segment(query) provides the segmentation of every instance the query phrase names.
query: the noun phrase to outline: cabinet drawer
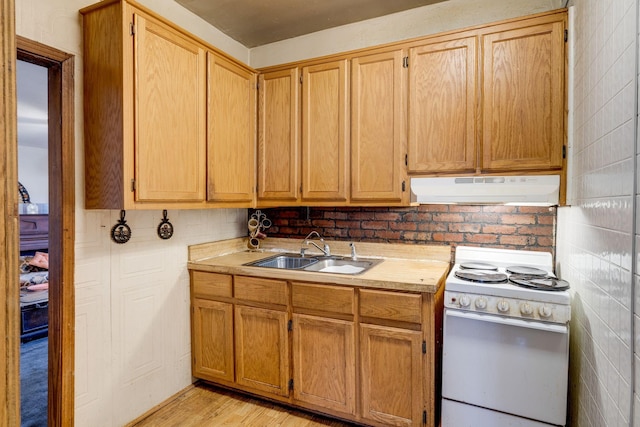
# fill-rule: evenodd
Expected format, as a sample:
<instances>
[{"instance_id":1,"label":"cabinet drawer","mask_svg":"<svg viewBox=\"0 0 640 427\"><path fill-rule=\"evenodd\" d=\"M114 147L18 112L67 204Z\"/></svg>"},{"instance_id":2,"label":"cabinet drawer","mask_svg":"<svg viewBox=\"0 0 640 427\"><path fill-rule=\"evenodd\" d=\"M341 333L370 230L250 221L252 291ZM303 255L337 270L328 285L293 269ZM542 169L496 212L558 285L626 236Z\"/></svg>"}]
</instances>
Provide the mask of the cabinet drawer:
<instances>
[{"instance_id":1,"label":"cabinet drawer","mask_svg":"<svg viewBox=\"0 0 640 427\"><path fill-rule=\"evenodd\" d=\"M196 271L192 271L193 296L196 298L200 298L209 299L217 297L232 297L232 276L223 274Z\"/></svg>"},{"instance_id":2,"label":"cabinet drawer","mask_svg":"<svg viewBox=\"0 0 640 427\"><path fill-rule=\"evenodd\" d=\"M285 305L287 304L286 281L259 278L243 276L235 276L235 282L234 289L236 298L255 302Z\"/></svg>"},{"instance_id":3,"label":"cabinet drawer","mask_svg":"<svg viewBox=\"0 0 640 427\"><path fill-rule=\"evenodd\" d=\"M421 295L372 290L360 290L360 315L364 317L373 317L383 319L415 323L420 323L422 318L421 307Z\"/></svg>"},{"instance_id":4,"label":"cabinet drawer","mask_svg":"<svg viewBox=\"0 0 640 427\"><path fill-rule=\"evenodd\" d=\"M294 308L303 308L345 314L354 314L354 290L350 288L321 284L316 284L300 283L294 282L292 285L292 304Z\"/></svg>"}]
</instances>

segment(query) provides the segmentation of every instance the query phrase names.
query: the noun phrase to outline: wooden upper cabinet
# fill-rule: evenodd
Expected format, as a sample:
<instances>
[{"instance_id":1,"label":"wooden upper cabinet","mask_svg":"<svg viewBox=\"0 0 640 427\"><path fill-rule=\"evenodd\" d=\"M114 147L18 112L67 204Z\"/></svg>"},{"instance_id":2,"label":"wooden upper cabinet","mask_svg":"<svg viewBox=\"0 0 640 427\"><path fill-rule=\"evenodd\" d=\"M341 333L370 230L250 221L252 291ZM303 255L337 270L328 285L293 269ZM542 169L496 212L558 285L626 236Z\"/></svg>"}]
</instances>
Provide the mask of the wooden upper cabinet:
<instances>
[{"instance_id":1,"label":"wooden upper cabinet","mask_svg":"<svg viewBox=\"0 0 640 427\"><path fill-rule=\"evenodd\" d=\"M256 95L254 70L231 58L137 3L119 0L100 2L82 9L83 21L83 48L85 187L85 206L89 209L184 209L233 206L252 206L255 192L255 150Z\"/></svg>"},{"instance_id":2,"label":"wooden upper cabinet","mask_svg":"<svg viewBox=\"0 0 640 427\"><path fill-rule=\"evenodd\" d=\"M564 20L536 23L551 20L545 17L498 27L482 35L483 53L483 147L482 170L539 170L560 169L563 164L562 148L564 144L565 54L564 32L565 26Z\"/></svg>"},{"instance_id":3,"label":"wooden upper cabinet","mask_svg":"<svg viewBox=\"0 0 640 427\"><path fill-rule=\"evenodd\" d=\"M204 200L205 154L206 147L205 130L205 52L202 46L188 39L168 26L135 13L134 55L135 153L135 200L140 201L200 201Z\"/></svg>"},{"instance_id":4,"label":"wooden upper cabinet","mask_svg":"<svg viewBox=\"0 0 640 427\"><path fill-rule=\"evenodd\" d=\"M347 201L349 152L348 87L348 63L346 59L304 67L302 74L302 198L306 200L324 201Z\"/></svg>"},{"instance_id":5,"label":"wooden upper cabinet","mask_svg":"<svg viewBox=\"0 0 640 427\"><path fill-rule=\"evenodd\" d=\"M442 172L473 171L476 166L476 146L477 88L478 84L477 71L477 36L448 40L438 40L409 49L408 162L407 168L409 173L435 173Z\"/></svg>"},{"instance_id":6,"label":"wooden upper cabinet","mask_svg":"<svg viewBox=\"0 0 640 427\"><path fill-rule=\"evenodd\" d=\"M404 145L403 104L405 97L404 93L403 50L397 50L352 59L351 84L351 200L364 201L384 200L391 202L401 202L403 194L402 185L404 178Z\"/></svg>"},{"instance_id":7,"label":"wooden upper cabinet","mask_svg":"<svg viewBox=\"0 0 640 427\"><path fill-rule=\"evenodd\" d=\"M295 67L286 70L263 73L259 77L259 91L258 108L259 112L258 137L258 185L257 196L258 200L281 200L296 201L299 196L299 168L300 164L299 115L299 68Z\"/></svg>"},{"instance_id":8,"label":"wooden upper cabinet","mask_svg":"<svg viewBox=\"0 0 640 427\"><path fill-rule=\"evenodd\" d=\"M207 101L207 200L212 201L225 201L252 202L254 197L255 181L256 141L255 137L256 107L256 74L212 52L207 53Z\"/></svg>"}]
</instances>

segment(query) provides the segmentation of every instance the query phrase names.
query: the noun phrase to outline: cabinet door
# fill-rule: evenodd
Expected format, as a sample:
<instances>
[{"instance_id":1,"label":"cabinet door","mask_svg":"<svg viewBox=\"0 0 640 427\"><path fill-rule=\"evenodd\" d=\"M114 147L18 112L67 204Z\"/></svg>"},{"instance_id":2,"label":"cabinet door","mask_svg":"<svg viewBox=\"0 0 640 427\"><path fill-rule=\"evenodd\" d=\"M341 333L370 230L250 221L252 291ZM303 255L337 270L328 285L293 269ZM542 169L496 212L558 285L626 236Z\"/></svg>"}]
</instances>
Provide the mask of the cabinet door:
<instances>
[{"instance_id":1,"label":"cabinet door","mask_svg":"<svg viewBox=\"0 0 640 427\"><path fill-rule=\"evenodd\" d=\"M294 200L298 199L300 161L299 136L299 68L293 68L288 70L266 73L259 75L259 102L258 161L258 187L257 196L259 200Z\"/></svg>"},{"instance_id":2,"label":"cabinet door","mask_svg":"<svg viewBox=\"0 0 640 427\"><path fill-rule=\"evenodd\" d=\"M255 94L256 78L255 74L209 51L207 57L208 68L207 143L207 200L212 201L227 201L252 202L255 184L255 119L256 101Z\"/></svg>"},{"instance_id":3,"label":"cabinet door","mask_svg":"<svg viewBox=\"0 0 640 427\"><path fill-rule=\"evenodd\" d=\"M134 68L135 90L134 100L135 176L135 201L203 201L205 194L205 158L206 144L205 87L206 57L204 49L198 44L169 27L136 14L135 19L136 31L134 39Z\"/></svg>"},{"instance_id":4,"label":"cabinet door","mask_svg":"<svg viewBox=\"0 0 640 427\"><path fill-rule=\"evenodd\" d=\"M346 60L332 62L303 68L302 143L302 198L309 200L327 200L346 201L347 175L349 158L348 113L348 65Z\"/></svg>"},{"instance_id":5,"label":"cabinet door","mask_svg":"<svg viewBox=\"0 0 640 427\"><path fill-rule=\"evenodd\" d=\"M234 376L233 345L233 318L232 304L201 299L193 299L192 329L193 327L192 345L193 377L209 380L216 380L220 379L233 382Z\"/></svg>"},{"instance_id":6,"label":"cabinet door","mask_svg":"<svg viewBox=\"0 0 640 427\"><path fill-rule=\"evenodd\" d=\"M360 324L360 331L362 418L395 426L422 426L422 416L424 409L422 386L424 380L423 377L421 345L421 332L366 324Z\"/></svg>"},{"instance_id":7,"label":"cabinet door","mask_svg":"<svg viewBox=\"0 0 640 427\"><path fill-rule=\"evenodd\" d=\"M562 150L564 138L564 22L554 22L487 34L482 37L483 43L483 147L482 170L542 170L562 168Z\"/></svg>"},{"instance_id":8,"label":"cabinet door","mask_svg":"<svg viewBox=\"0 0 640 427\"><path fill-rule=\"evenodd\" d=\"M353 322L298 314L293 314L293 333L294 399L328 409L351 415L355 415L355 355L354 338L355 334Z\"/></svg>"},{"instance_id":9,"label":"cabinet door","mask_svg":"<svg viewBox=\"0 0 640 427\"><path fill-rule=\"evenodd\" d=\"M408 173L426 173L472 171L476 168L476 157L477 71L477 37L469 37L460 39L435 42L411 48L409 52L408 161Z\"/></svg>"},{"instance_id":10,"label":"cabinet door","mask_svg":"<svg viewBox=\"0 0 640 427\"><path fill-rule=\"evenodd\" d=\"M252 388L256 390L282 396L288 396L289 362L289 344L287 332L287 322L286 313L273 310L237 305L235 313L235 321L236 335L235 339L236 349L236 380L238 384Z\"/></svg>"},{"instance_id":11,"label":"cabinet door","mask_svg":"<svg viewBox=\"0 0 640 427\"><path fill-rule=\"evenodd\" d=\"M398 202L402 200L403 162L403 95L404 91L402 62L403 51L399 50L352 59L351 84L352 89L351 106L351 199L365 201L385 200Z\"/></svg>"}]
</instances>

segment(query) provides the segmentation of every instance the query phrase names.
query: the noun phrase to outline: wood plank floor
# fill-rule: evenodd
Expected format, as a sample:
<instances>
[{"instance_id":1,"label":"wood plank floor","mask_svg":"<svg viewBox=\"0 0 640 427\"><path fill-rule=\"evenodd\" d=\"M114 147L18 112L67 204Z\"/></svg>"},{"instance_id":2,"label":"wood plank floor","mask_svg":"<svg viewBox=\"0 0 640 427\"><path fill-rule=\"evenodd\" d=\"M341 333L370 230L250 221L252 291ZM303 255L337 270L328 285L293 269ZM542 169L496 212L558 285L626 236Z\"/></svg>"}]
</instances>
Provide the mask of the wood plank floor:
<instances>
[{"instance_id":1,"label":"wood plank floor","mask_svg":"<svg viewBox=\"0 0 640 427\"><path fill-rule=\"evenodd\" d=\"M144 418L133 423L128 427L144 427L148 426L159 427L231 426L254 427L316 427L320 426L343 427L351 427L355 425L296 410L291 408L222 389L199 383L195 387L187 389L166 405Z\"/></svg>"}]
</instances>

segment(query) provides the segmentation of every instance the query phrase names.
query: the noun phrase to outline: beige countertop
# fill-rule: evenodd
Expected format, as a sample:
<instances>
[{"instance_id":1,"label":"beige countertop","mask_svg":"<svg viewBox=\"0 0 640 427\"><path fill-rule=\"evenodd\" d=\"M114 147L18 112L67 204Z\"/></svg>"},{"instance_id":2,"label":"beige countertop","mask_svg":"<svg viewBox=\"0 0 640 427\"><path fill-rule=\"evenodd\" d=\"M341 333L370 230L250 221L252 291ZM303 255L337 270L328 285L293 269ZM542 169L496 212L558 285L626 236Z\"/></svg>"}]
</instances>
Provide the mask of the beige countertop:
<instances>
[{"instance_id":1,"label":"beige countertop","mask_svg":"<svg viewBox=\"0 0 640 427\"><path fill-rule=\"evenodd\" d=\"M442 245L391 244L355 242L358 258L370 258L383 259L380 263L360 274L354 275L254 267L243 264L269 257L281 252L299 253L303 239L290 239L268 238L262 241L260 250L247 250L247 238L234 239L189 246L188 269L236 275L254 276L295 281L316 282L375 288L420 292L435 293L444 283L450 267L451 255L451 247ZM334 255L350 256L349 241L326 241ZM321 253L312 246L307 246L307 255L317 255Z\"/></svg>"}]
</instances>

